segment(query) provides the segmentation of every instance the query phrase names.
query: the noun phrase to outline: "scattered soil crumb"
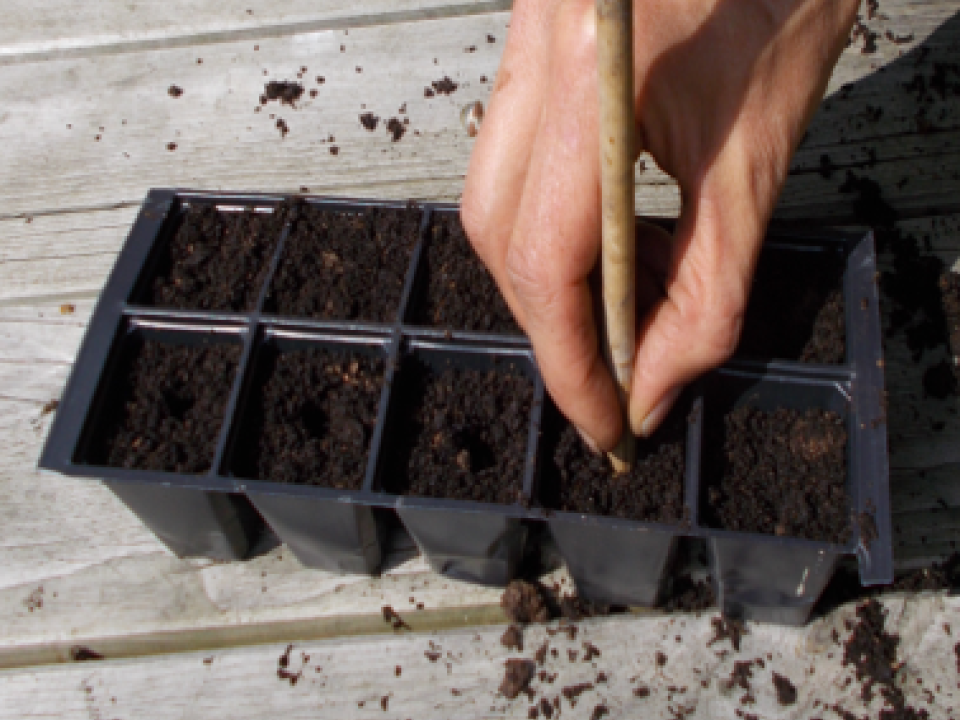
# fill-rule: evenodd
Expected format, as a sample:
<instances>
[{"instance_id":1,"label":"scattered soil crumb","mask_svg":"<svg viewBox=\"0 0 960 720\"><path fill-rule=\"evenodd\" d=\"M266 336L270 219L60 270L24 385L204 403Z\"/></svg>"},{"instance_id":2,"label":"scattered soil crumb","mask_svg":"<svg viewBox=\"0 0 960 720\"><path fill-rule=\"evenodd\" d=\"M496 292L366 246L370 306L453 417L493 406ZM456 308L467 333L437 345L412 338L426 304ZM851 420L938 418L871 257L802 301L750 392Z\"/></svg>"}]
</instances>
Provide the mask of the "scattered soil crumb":
<instances>
[{"instance_id":1,"label":"scattered soil crumb","mask_svg":"<svg viewBox=\"0 0 960 720\"><path fill-rule=\"evenodd\" d=\"M609 710L606 705L602 704L598 704L593 710L590 717L590 720L600 720L605 716L609 715Z\"/></svg>"},{"instance_id":2,"label":"scattered soil crumb","mask_svg":"<svg viewBox=\"0 0 960 720\"><path fill-rule=\"evenodd\" d=\"M175 98L179 98L183 93L183 89L176 85L170 85L167 92L170 97Z\"/></svg>"},{"instance_id":3,"label":"scattered soil crumb","mask_svg":"<svg viewBox=\"0 0 960 720\"><path fill-rule=\"evenodd\" d=\"M299 82L283 80L285 81L270 81L264 85L264 90L260 97L260 104L264 105L272 101L277 101L292 107L296 107L296 103L301 97L304 91L303 85Z\"/></svg>"},{"instance_id":4,"label":"scattered soil crumb","mask_svg":"<svg viewBox=\"0 0 960 720\"><path fill-rule=\"evenodd\" d=\"M75 645L70 648L69 653L71 660L78 662L100 660L105 659L103 655L83 645Z\"/></svg>"},{"instance_id":5,"label":"scattered soil crumb","mask_svg":"<svg viewBox=\"0 0 960 720\"><path fill-rule=\"evenodd\" d=\"M583 662L590 662L596 657L601 657L601 652L596 646L589 642L583 642L582 646L584 649Z\"/></svg>"},{"instance_id":6,"label":"scattered soil crumb","mask_svg":"<svg viewBox=\"0 0 960 720\"><path fill-rule=\"evenodd\" d=\"M512 658L505 661L505 672L499 690L503 696L511 700L515 699L519 694L527 689L535 674L535 665L531 660Z\"/></svg>"},{"instance_id":7,"label":"scattered soil crumb","mask_svg":"<svg viewBox=\"0 0 960 720\"><path fill-rule=\"evenodd\" d=\"M411 628L393 608L391 605L382 606L382 616L385 622L390 623L395 630L405 629L410 630Z\"/></svg>"},{"instance_id":8,"label":"scattered soil crumb","mask_svg":"<svg viewBox=\"0 0 960 720\"><path fill-rule=\"evenodd\" d=\"M546 697L540 699L539 708L544 717L548 719L552 718L554 711L554 707Z\"/></svg>"},{"instance_id":9,"label":"scattered soil crumb","mask_svg":"<svg viewBox=\"0 0 960 720\"><path fill-rule=\"evenodd\" d=\"M166 144L166 149L171 152L176 150L178 146L177 147L177 143L173 142L170 142Z\"/></svg>"},{"instance_id":10,"label":"scattered soil crumb","mask_svg":"<svg viewBox=\"0 0 960 720\"><path fill-rule=\"evenodd\" d=\"M367 112L359 115L359 120L362 126L368 131L373 132L377 128L380 118L371 112Z\"/></svg>"},{"instance_id":11,"label":"scattered soil crumb","mask_svg":"<svg viewBox=\"0 0 960 720\"><path fill-rule=\"evenodd\" d=\"M535 659L538 665L542 665L546 662L547 655L549 648L549 644L545 641L538 649L535 655Z\"/></svg>"},{"instance_id":12,"label":"scattered soil crumb","mask_svg":"<svg viewBox=\"0 0 960 720\"><path fill-rule=\"evenodd\" d=\"M395 117L391 117L386 124L386 131L390 134L392 142L397 142L402 138L406 131L406 125L402 121Z\"/></svg>"},{"instance_id":13,"label":"scattered soil crumb","mask_svg":"<svg viewBox=\"0 0 960 720\"><path fill-rule=\"evenodd\" d=\"M650 696L651 692L649 687L645 685L642 685L634 688L633 693L634 696L640 698L646 698Z\"/></svg>"},{"instance_id":14,"label":"scattered soil crumb","mask_svg":"<svg viewBox=\"0 0 960 720\"><path fill-rule=\"evenodd\" d=\"M784 705L791 705L795 703L797 699L797 690L793 683L786 677L775 672L772 674L772 680L776 691L779 704Z\"/></svg>"},{"instance_id":15,"label":"scattered soil crumb","mask_svg":"<svg viewBox=\"0 0 960 720\"><path fill-rule=\"evenodd\" d=\"M522 653L523 647L523 638L522 631L518 625L511 624L502 635L500 641L502 646Z\"/></svg>"},{"instance_id":16,"label":"scattered soil crumb","mask_svg":"<svg viewBox=\"0 0 960 720\"><path fill-rule=\"evenodd\" d=\"M668 661L668 657L664 652L658 651L655 656L656 665L661 668L665 666Z\"/></svg>"},{"instance_id":17,"label":"scattered soil crumb","mask_svg":"<svg viewBox=\"0 0 960 720\"><path fill-rule=\"evenodd\" d=\"M437 81L433 81L431 84L434 92L443 95L449 95L456 91L459 86L459 84L447 76L444 76L443 78Z\"/></svg>"},{"instance_id":18,"label":"scattered soil crumb","mask_svg":"<svg viewBox=\"0 0 960 720\"><path fill-rule=\"evenodd\" d=\"M740 650L742 636L747 633L746 625L743 621L732 618L725 618L718 616L711 619L711 624L714 631L714 636L707 642L707 648L726 639L730 640L731 645L735 651L739 652Z\"/></svg>"},{"instance_id":19,"label":"scattered soil crumb","mask_svg":"<svg viewBox=\"0 0 960 720\"><path fill-rule=\"evenodd\" d=\"M580 695L585 692L593 689L594 685L591 683L579 683L565 687L561 691L562 695L566 698L572 707L574 707Z\"/></svg>"}]
</instances>

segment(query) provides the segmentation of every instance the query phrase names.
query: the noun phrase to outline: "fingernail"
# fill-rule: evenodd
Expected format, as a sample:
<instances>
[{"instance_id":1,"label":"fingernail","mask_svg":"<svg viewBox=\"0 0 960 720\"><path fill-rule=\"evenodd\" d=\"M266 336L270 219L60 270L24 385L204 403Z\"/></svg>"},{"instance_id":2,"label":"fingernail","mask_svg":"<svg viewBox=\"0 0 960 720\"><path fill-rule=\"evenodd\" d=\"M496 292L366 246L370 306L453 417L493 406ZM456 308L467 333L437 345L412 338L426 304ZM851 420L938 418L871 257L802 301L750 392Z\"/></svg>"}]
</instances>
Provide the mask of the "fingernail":
<instances>
[{"instance_id":1,"label":"fingernail","mask_svg":"<svg viewBox=\"0 0 960 720\"><path fill-rule=\"evenodd\" d=\"M659 402L643 419L640 425L638 434L642 437L647 438L652 435L662 422L671 409L683 388L677 387L666 392Z\"/></svg>"},{"instance_id":2,"label":"fingernail","mask_svg":"<svg viewBox=\"0 0 960 720\"><path fill-rule=\"evenodd\" d=\"M580 435L583 441L591 451L591 452L595 454L599 454L600 450L598 444L583 430L579 427L575 425L575 427Z\"/></svg>"}]
</instances>

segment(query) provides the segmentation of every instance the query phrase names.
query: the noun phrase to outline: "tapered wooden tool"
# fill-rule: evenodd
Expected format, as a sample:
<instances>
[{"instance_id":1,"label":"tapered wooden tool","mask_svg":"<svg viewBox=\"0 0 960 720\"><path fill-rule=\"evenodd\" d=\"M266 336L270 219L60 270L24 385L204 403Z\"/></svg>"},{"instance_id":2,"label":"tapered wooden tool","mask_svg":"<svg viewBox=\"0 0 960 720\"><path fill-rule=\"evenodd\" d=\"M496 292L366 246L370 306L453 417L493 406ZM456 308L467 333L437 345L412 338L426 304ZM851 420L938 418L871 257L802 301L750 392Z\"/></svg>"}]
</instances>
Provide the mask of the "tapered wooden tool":
<instances>
[{"instance_id":1,"label":"tapered wooden tool","mask_svg":"<svg viewBox=\"0 0 960 720\"><path fill-rule=\"evenodd\" d=\"M628 421L627 408L632 381L635 344L635 272L636 256L635 239L634 166L636 154L635 135L632 11L632 0L596 0L599 84L601 183L602 211L602 282L604 316L603 339L605 355L617 385L624 430L618 445L608 456L616 473L629 472L635 458L635 440Z\"/></svg>"}]
</instances>

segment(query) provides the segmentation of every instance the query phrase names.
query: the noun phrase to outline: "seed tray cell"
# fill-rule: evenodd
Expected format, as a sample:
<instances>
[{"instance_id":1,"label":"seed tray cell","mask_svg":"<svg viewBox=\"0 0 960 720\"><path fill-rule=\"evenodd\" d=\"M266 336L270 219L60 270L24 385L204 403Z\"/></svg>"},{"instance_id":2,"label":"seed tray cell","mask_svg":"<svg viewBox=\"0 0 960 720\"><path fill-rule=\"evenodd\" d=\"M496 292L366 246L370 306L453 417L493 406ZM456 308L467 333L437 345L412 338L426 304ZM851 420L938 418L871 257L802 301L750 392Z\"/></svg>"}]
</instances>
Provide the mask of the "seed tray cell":
<instances>
[{"instance_id":1,"label":"seed tray cell","mask_svg":"<svg viewBox=\"0 0 960 720\"><path fill-rule=\"evenodd\" d=\"M867 586L892 581L892 550L876 263L872 237L772 229L758 265L754 297L745 318L744 341L731 361L690 387L675 410L673 440L641 442L641 457L653 448L654 464L637 466L664 493L662 506L625 486L612 486L620 496L563 502L557 496L555 455L561 441L575 468L590 466L546 395L528 339L481 313L479 325L429 313L431 280L439 277L432 243L465 243L453 205L409 206L401 202L159 190L150 192L99 300L39 462L42 468L70 475L102 478L176 553L241 558L276 533L305 565L343 573L376 573L401 526L437 572L460 579L500 586L516 576L521 557L537 543L562 556L584 598L616 604L655 605L671 581L675 550L685 537L705 540L722 609L728 615L793 624L804 623L840 557L855 554ZM742 405L762 411L834 411L846 435L842 464L843 534L807 537L783 523L735 526L719 518L710 491L723 482L723 418ZM130 358L153 343L180 348L234 348L230 365L215 382L216 427L196 433L210 445L202 462L138 468L113 467L101 445L112 416L128 396ZM354 312L334 280L325 280L323 299L289 307L280 303L277 288L310 287L311 278L355 262L366 274L373 300L390 297L382 312ZM192 216L202 217L222 238L217 251L241 240L250 251L220 271L211 250L179 274L172 248L194 255L182 241ZM301 243L316 243L326 217L353 225L379 258L302 250ZM343 382L329 382L295 358L311 356L323 368L325 353L376 363L376 387L356 403L346 388L370 383L366 364L340 366ZM237 267L245 282L216 285L215 302L158 302L156 293L189 290L228 276L227 267ZM478 396L435 417L436 428L417 427L417 407L428 396L441 404L460 385ZM438 395L424 380L451 370L495 375L497 380L458 380ZM277 386L291 388L289 402L267 392L277 368L292 363L300 375ZM177 423L186 421L181 399L158 390L156 414L167 406ZM772 319L794 319L799 332L770 338ZM262 461L262 444L269 435L285 460L278 465ZM308 274L293 283L281 278L286 257ZM794 291L763 297L791 279L785 268L801 278ZM483 485L488 473L511 474L511 486ZM439 272L451 294L465 281ZM332 411L322 393L347 393ZM493 408L492 420L469 419L481 408ZM496 464L513 447L510 473ZM183 363L166 362L166 373L176 379ZM411 462L415 446L433 459ZM345 449L334 463L327 454L339 444ZM481 277L483 268L475 265L465 277Z\"/></svg>"},{"instance_id":2,"label":"seed tray cell","mask_svg":"<svg viewBox=\"0 0 960 720\"><path fill-rule=\"evenodd\" d=\"M450 577L491 585L503 585L513 578L522 556L527 533L526 518L535 468L536 447L544 392L529 350L509 347L478 349L463 344L439 344L428 339L410 338L405 341L399 372L393 381L392 394L375 489L395 497L398 515L434 569ZM476 383L490 394L460 405L455 399L444 405L462 384ZM429 482L415 487L415 473L430 473ZM503 483L497 498L488 497L494 483ZM481 487L487 492L465 498L475 489Z\"/></svg>"}]
</instances>

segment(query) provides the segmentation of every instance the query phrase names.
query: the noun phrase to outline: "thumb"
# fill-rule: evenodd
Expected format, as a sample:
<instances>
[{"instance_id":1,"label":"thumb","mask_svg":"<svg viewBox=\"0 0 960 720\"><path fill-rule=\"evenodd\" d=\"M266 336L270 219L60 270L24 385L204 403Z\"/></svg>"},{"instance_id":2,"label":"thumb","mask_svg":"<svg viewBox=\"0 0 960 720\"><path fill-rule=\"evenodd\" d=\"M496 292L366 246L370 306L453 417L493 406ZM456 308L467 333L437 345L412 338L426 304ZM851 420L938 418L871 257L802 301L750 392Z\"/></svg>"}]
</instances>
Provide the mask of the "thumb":
<instances>
[{"instance_id":1,"label":"thumb","mask_svg":"<svg viewBox=\"0 0 960 720\"><path fill-rule=\"evenodd\" d=\"M767 218L749 199L749 193L740 192L742 183L725 183L705 181L697 194L685 203L675 232L674 253L665 284L666 295L651 308L638 327L634 375L629 408L631 426L636 436L649 437L664 419L685 386L706 371L720 365L732 355L738 343L753 273Z\"/></svg>"}]
</instances>

